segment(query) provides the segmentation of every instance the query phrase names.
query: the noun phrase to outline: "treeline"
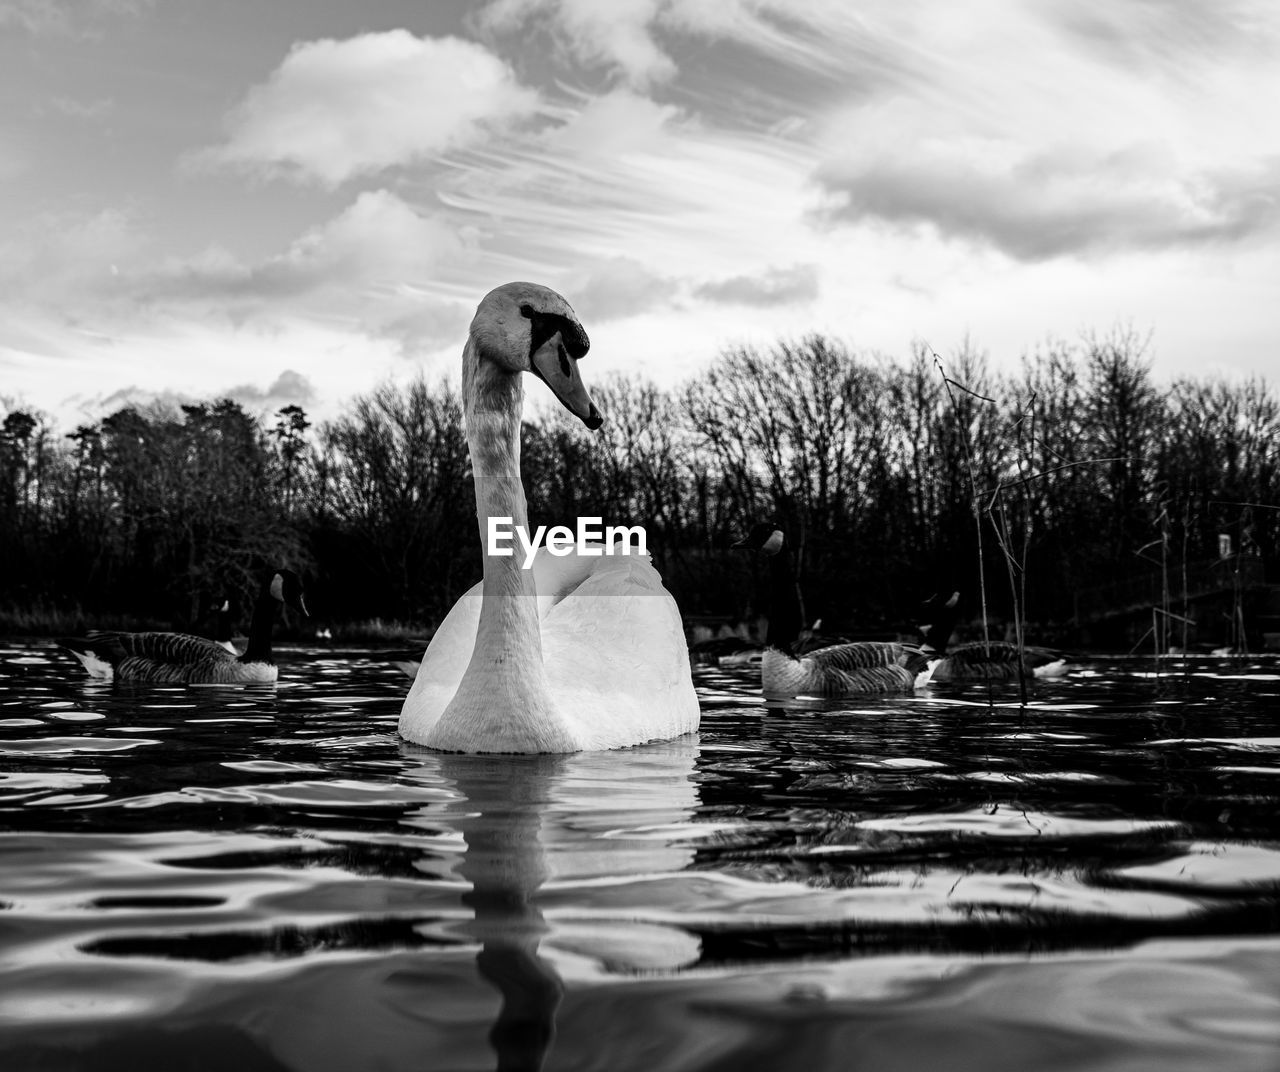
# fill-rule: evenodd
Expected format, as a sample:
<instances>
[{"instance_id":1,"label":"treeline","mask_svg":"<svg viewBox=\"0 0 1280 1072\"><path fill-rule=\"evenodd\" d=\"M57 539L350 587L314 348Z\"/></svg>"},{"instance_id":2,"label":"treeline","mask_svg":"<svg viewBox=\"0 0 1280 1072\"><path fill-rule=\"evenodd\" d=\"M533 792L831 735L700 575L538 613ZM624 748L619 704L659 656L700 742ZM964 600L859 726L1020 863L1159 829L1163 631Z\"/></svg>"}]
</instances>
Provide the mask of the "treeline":
<instances>
[{"instance_id":1,"label":"treeline","mask_svg":"<svg viewBox=\"0 0 1280 1072\"><path fill-rule=\"evenodd\" d=\"M1154 381L1141 339L1124 332L1036 351L1014 375L996 373L972 347L942 360L921 345L903 363L861 354L828 337L812 336L763 349L732 347L678 390L615 376L590 385L607 423L594 434L558 410L530 415L524 434L523 465L532 523L556 524L597 513L608 523L645 524L651 552L687 616L746 616L755 611L756 563L727 547L753 520L776 518L791 531L809 618L857 631L896 628L931 591L960 588L974 611L981 567L994 614L1010 612L1010 575L1025 589L1028 618L1069 624L1084 593L1158 566L1176 578L1182 563L1216 558L1224 533L1240 551L1273 559L1277 548L1280 403L1266 382ZM0 607L82 612L88 618L198 626L212 603L229 593L246 608L255 570L267 563L291 564L306 574L316 619L334 626L377 617L429 628L479 575L480 559L460 399L452 385L384 386L354 401L339 419L313 427L296 405L260 421L231 400L168 409L126 409L62 435L37 414L10 408L0 429Z\"/></svg>"}]
</instances>

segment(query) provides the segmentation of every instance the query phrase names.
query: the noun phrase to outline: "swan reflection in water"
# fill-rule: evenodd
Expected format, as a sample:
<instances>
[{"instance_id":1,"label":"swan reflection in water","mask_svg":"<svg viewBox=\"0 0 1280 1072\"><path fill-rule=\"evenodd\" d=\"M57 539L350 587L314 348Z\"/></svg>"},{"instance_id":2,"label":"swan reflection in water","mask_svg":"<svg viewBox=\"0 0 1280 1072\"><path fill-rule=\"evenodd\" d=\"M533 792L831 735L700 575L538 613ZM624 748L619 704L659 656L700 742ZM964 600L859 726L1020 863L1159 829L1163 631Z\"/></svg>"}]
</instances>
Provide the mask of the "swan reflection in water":
<instances>
[{"instance_id":1,"label":"swan reflection in water","mask_svg":"<svg viewBox=\"0 0 1280 1072\"><path fill-rule=\"evenodd\" d=\"M477 970L501 995L501 1008L489 1035L499 1070L540 1069L555 1035L555 1017L565 990L556 959L587 958L593 962L607 961L613 970L674 970L697 960L699 940L679 928L621 920L586 923L545 918L537 896L561 883L607 880L621 881L682 870L693 861L694 848L679 841L699 800L692 775L698 750L696 735L621 751L561 755L499 756L431 755L431 764L460 797L434 816L462 833L466 850L455 873L472 885L462 899L475 916L454 930L480 942Z\"/></svg>"}]
</instances>

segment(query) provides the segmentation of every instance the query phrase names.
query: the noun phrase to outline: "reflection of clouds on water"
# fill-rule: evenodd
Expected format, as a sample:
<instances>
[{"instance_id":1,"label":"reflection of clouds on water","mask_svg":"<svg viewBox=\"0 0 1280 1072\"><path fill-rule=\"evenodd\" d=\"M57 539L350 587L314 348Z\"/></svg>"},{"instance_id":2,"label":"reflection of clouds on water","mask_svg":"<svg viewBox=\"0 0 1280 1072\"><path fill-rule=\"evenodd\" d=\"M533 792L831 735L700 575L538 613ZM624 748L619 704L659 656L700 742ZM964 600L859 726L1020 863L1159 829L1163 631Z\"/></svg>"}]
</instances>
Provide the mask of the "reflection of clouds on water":
<instances>
[{"instance_id":1,"label":"reflection of clouds on water","mask_svg":"<svg viewBox=\"0 0 1280 1072\"><path fill-rule=\"evenodd\" d=\"M675 927L566 918L547 921L538 902L539 891L558 882L625 882L680 870L693 861L693 849L676 841L698 802L692 775L697 749L695 737L618 752L536 756L432 756L428 765L459 794L443 815L432 813L462 834L466 847L455 873L472 887L462 898L475 917L453 929L478 941L477 970L501 994L501 1006L489 1036L501 1069L540 1068L555 1035L555 1016L565 989L556 961L577 957L608 964L613 971L671 969L698 959L698 939Z\"/></svg>"}]
</instances>

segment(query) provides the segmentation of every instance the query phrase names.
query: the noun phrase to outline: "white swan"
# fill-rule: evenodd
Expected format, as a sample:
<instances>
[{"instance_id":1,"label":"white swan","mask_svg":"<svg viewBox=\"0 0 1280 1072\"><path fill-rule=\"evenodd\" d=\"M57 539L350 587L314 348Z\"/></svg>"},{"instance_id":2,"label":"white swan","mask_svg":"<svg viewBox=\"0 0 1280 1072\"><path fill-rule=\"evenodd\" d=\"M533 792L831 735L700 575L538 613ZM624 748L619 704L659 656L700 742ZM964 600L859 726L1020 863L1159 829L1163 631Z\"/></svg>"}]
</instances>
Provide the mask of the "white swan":
<instances>
[{"instance_id":1,"label":"white swan","mask_svg":"<svg viewBox=\"0 0 1280 1072\"><path fill-rule=\"evenodd\" d=\"M682 735L698 727L699 713L679 611L645 555L556 556L541 551L528 571L518 550L509 557L484 554L483 580L460 599L434 634L402 709L398 732L409 741L444 750L470 752L566 752L624 747ZM588 337L565 299L545 286L516 282L494 289L479 304L463 354L464 418L474 476L480 538L484 546L491 516L528 529L527 511L519 467L523 372L533 372L592 430L603 422L580 379L576 362L588 351Z\"/></svg>"}]
</instances>

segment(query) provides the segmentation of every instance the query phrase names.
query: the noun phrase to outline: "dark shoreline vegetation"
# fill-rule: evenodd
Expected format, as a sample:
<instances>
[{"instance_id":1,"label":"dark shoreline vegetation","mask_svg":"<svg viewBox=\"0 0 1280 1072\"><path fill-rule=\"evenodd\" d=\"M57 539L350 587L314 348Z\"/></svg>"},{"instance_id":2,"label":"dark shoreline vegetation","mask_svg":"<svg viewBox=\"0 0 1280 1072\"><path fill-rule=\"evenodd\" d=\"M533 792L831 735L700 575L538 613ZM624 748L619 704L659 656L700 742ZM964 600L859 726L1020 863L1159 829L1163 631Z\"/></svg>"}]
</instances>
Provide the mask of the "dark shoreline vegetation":
<instances>
[{"instance_id":1,"label":"dark shoreline vegetation","mask_svg":"<svg viewBox=\"0 0 1280 1072\"><path fill-rule=\"evenodd\" d=\"M1032 638L1085 646L1134 642L1159 619L1166 644L1222 642L1246 619L1258 621L1257 595L1274 562L1280 526L1280 403L1268 383L1188 379L1156 384L1140 337L1121 331L1037 350L1014 375L996 374L971 346L944 360L919 344L904 363L862 354L824 336L724 350L706 370L670 392L643 380L607 375L588 384L607 422L594 434L560 411L526 421L522 463L532 525L569 524L584 514L646 527L651 554L689 622L713 626L756 616L759 563L728 546L754 521L775 516L791 531L807 619L852 636L892 635L908 628L917 604L936 591L961 590L968 620L980 615L982 593L996 625L1022 613ZM339 641L423 638L480 574L472 488L456 388L419 379L405 387L384 384L317 428L296 405L259 420L233 401L119 411L65 435L38 414L9 406L0 429L0 633L74 633L93 626L207 629L212 605L229 595L244 627L256 569L266 562L290 563L306 576L313 621L287 623L284 635L305 638L323 626ZM1202 580L1235 593L1233 605L1183 603L1182 593L1206 590Z\"/></svg>"}]
</instances>

